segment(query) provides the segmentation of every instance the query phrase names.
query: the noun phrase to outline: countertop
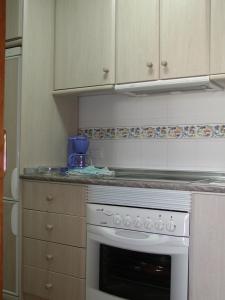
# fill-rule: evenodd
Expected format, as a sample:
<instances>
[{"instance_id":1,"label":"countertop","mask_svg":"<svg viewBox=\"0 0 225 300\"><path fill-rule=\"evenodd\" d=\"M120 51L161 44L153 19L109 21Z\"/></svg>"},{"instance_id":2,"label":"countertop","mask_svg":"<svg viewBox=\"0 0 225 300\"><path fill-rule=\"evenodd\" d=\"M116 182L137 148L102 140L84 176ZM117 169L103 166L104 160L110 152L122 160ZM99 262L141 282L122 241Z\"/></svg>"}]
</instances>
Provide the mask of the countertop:
<instances>
[{"instance_id":1,"label":"countertop","mask_svg":"<svg viewBox=\"0 0 225 300\"><path fill-rule=\"evenodd\" d=\"M55 174L42 174L34 171L32 174L25 174L21 175L22 179L43 181L52 182L59 182L80 184L93 185L100 185L119 186L139 188L148 188L159 189L176 190L200 192L225 193L225 173L211 172L201 172L179 171L140 170L118 169L116 171L116 176L97 176L93 175L89 176L78 175L74 176Z\"/></svg>"}]
</instances>

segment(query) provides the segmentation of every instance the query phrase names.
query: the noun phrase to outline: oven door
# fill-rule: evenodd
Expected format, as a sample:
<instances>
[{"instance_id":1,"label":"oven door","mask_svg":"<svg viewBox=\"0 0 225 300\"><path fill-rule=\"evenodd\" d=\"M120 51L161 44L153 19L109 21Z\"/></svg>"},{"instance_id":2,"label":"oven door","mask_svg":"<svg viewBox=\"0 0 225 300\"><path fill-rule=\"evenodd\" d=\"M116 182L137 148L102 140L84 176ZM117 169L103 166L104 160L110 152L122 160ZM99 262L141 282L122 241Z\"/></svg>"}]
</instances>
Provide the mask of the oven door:
<instances>
[{"instance_id":1,"label":"oven door","mask_svg":"<svg viewBox=\"0 0 225 300\"><path fill-rule=\"evenodd\" d=\"M86 290L86 300L113 300L120 299L143 300L187 300L188 296L188 251L189 239L187 238L162 235L140 232L89 225L87 227L87 267Z\"/></svg>"}]
</instances>

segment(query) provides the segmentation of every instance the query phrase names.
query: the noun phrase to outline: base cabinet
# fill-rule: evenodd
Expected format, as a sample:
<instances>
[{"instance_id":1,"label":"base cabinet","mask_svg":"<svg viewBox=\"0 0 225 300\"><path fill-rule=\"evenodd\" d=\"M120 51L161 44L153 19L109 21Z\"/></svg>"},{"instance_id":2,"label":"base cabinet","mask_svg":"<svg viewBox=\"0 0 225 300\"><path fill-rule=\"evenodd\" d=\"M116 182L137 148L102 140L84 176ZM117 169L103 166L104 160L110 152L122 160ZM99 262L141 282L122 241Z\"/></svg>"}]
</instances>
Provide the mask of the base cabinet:
<instances>
[{"instance_id":1,"label":"base cabinet","mask_svg":"<svg viewBox=\"0 0 225 300\"><path fill-rule=\"evenodd\" d=\"M85 207L86 193L85 186L28 181L24 181L22 186L23 204L23 270L22 280L23 300L85 300L85 276L86 232Z\"/></svg>"},{"instance_id":2,"label":"base cabinet","mask_svg":"<svg viewBox=\"0 0 225 300\"><path fill-rule=\"evenodd\" d=\"M191 222L190 257L189 276L190 280L189 285L189 300L224 300L225 290L225 241L225 220L224 216L225 206L225 195L221 194L199 194L197 193L193 195Z\"/></svg>"}]
</instances>

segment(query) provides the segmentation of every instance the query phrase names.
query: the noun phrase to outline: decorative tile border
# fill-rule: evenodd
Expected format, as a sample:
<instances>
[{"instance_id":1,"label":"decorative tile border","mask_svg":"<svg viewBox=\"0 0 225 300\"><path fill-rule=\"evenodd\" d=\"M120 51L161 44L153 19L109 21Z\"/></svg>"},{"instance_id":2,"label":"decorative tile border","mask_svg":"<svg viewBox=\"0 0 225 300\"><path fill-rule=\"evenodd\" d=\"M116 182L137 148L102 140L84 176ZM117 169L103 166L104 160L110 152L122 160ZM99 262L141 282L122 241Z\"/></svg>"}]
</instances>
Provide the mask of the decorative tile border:
<instances>
[{"instance_id":1,"label":"decorative tile border","mask_svg":"<svg viewBox=\"0 0 225 300\"><path fill-rule=\"evenodd\" d=\"M147 126L127 127L105 128L79 128L79 134L86 135L91 139L99 140L104 139L167 139L176 139L199 138L225 138L225 124L213 124L209 125L186 125L164 126Z\"/></svg>"}]
</instances>

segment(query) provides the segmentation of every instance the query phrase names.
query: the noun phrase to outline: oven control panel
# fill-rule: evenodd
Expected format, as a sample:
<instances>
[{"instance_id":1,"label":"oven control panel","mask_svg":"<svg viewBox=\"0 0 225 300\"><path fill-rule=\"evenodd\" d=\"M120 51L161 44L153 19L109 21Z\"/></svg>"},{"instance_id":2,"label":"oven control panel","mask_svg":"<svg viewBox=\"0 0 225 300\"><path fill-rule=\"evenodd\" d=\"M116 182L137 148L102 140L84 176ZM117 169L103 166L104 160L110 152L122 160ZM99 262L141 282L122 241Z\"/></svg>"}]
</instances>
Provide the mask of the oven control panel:
<instances>
[{"instance_id":1,"label":"oven control panel","mask_svg":"<svg viewBox=\"0 0 225 300\"><path fill-rule=\"evenodd\" d=\"M116 228L147 232L177 236L182 236L186 237L189 236L189 213L185 212L165 211L162 210L146 209L130 207L124 207L107 205L93 204L87 204L87 223L89 224Z\"/></svg>"}]
</instances>

